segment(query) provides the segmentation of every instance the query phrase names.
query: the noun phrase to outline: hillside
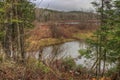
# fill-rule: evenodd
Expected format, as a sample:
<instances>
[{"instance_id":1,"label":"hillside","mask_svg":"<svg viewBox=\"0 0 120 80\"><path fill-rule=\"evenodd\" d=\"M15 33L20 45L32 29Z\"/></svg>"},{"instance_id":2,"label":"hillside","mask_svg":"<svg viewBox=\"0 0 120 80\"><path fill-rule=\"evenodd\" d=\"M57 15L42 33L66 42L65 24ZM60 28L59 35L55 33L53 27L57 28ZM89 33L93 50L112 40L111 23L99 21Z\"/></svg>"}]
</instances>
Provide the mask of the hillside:
<instances>
[{"instance_id":1,"label":"hillside","mask_svg":"<svg viewBox=\"0 0 120 80\"><path fill-rule=\"evenodd\" d=\"M72 11L68 12L60 11L52 10L48 9L36 8L35 12L36 16L36 19L41 22L54 21L63 21L74 20L78 20L84 22L82 21L91 20L96 20L98 17L98 15L94 13L90 12L78 11Z\"/></svg>"}]
</instances>

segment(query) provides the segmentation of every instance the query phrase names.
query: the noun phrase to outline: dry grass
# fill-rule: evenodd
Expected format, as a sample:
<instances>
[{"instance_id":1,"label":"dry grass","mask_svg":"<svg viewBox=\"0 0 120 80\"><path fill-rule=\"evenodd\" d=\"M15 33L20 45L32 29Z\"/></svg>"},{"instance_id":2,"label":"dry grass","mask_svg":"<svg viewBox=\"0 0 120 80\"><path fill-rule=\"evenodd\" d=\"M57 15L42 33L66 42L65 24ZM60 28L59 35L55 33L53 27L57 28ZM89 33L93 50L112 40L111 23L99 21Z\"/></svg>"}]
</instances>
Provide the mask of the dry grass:
<instances>
[{"instance_id":1,"label":"dry grass","mask_svg":"<svg viewBox=\"0 0 120 80\"><path fill-rule=\"evenodd\" d=\"M34 51L38 50L42 47L44 47L52 45L60 44L66 42L73 41L73 39L68 39L62 38L56 39L58 38L46 38L44 39L36 40L30 41L32 40L28 41L30 40L27 41L28 44L27 51L33 50Z\"/></svg>"},{"instance_id":2,"label":"dry grass","mask_svg":"<svg viewBox=\"0 0 120 80\"><path fill-rule=\"evenodd\" d=\"M0 63L1 64L0 67L0 80L97 80L99 79L93 78L92 74L87 74L86 70L82 69L79 70L83 70L79 73L81 74L76 74L76 71L72 70L59 70L59 71L55 69L52 67L50 67L41 61L37 60L34 58L29 58L27 59L26 59L24 63L20 61L17 62L12 60L6 60ZM99 80L112 80L110 78L102 77L104 78L100 78Z\"/></svg>"},{"instance_id":3,"label":"dry grass","mask_svg":"<svg viewBox=\"0 0 120 80\"><path fill-rule=\"evenodd\" d=\"M84 33L78 32L79 33L74 33L73 36L73 38L77 39L81 39L79 40L83 39L81 40L91 39L93 35L93 32L88 32Z\"/></svg>"}]
</instances>

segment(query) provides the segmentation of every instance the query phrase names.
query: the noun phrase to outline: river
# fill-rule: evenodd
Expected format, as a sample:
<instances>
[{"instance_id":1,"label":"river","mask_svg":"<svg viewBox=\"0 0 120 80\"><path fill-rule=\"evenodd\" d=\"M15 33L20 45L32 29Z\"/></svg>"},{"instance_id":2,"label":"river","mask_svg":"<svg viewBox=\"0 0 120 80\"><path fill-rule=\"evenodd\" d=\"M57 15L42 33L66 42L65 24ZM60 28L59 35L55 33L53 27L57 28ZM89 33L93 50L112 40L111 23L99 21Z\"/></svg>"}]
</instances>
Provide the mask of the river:
<instances>
[{"instance_id":1,"label":"river","mask_svg":"<svg viewBox=\"0 0 120 80\"><path fill-rule=\"evenodd\" d=\"M48 47L44 47L41 54L42 54L42 60L44 60L48 59L50 61L57 59L62 59L68 57L72 57L75 61L77 65L82 65L82 66L90 69L95 61L94 59L86 59L86 58L81 56L79 52L79 50L86 49L88 45L84 42L80 41L74 41L70 42L67 42L62 44L49 46ZM106 64L106 70L110 69L109 68L113 67L113 64L107 63ZM39 51L35 52L34 53L35 56L38 60L39 52ZM101 66L101 70L103 67L103 66ZM101 64L103 65L103 63Z\"/></svg>"}]
</instances>

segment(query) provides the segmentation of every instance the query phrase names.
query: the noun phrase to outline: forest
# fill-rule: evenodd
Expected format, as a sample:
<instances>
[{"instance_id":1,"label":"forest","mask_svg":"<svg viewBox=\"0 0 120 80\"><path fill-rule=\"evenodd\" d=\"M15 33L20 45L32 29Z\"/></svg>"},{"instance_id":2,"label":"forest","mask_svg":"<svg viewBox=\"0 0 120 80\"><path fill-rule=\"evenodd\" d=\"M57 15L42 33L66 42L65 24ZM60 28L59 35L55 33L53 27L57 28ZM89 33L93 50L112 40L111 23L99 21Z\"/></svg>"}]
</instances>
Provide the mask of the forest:
<instances>
[{"instance_id":1,"label":"forest","mask_svg":"<svg viewBox=\"0 0 120 80\"><path fill-rule=\"evenodd\" d=\"M30 0L0 0L0 80L120 80L120 0L95 0L90 3L94 7L95 11L91 11L90 9L86 10L74 11L67 11L55 10L47 8L40 8L34 3ZM41 0L39 4L40 6L40 3L45 0Z\"/></svg>"}]
</instances>

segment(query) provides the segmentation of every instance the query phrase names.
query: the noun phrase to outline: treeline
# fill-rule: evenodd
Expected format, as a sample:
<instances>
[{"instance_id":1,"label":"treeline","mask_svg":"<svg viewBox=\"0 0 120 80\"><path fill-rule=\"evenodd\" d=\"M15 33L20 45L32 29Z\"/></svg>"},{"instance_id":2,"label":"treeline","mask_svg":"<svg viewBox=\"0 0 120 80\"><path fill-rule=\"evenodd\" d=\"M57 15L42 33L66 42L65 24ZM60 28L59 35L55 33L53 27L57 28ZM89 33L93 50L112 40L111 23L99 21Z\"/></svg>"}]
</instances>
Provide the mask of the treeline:
<instances>
[{"instance_id":1,"label":"treeline","mask_svg":"<svg viewBox=\"0 0 120 80\"><path fill-rule=\"evenodd\" d=\"M72 11L68 12L60 11L52 10L48 9L36 8L35 12L36 16L36 19L41 22L54 21L63 21L74 20L83 21L92 20L96 20L100 17L98 15L90 11L85 12L83 11Z\"/></svg>"}]
</instances>

